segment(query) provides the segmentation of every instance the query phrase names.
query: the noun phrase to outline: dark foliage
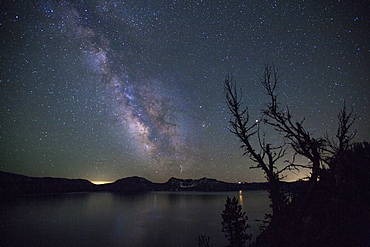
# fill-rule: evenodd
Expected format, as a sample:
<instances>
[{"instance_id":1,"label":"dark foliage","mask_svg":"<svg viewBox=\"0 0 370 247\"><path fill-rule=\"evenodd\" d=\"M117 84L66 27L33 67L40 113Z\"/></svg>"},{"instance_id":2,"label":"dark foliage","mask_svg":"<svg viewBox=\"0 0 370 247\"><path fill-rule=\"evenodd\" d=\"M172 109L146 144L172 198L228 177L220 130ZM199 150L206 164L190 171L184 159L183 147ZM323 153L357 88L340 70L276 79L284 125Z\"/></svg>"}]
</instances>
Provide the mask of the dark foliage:
<instances>
[{"instance_id":1,"label":"dark foliage","mask_svg":"<svg viewBox=\"0 0 370 247\"><path fill-rule=\"evenodd\" d=\"M251 239L251 235L247 234L247 230L250 226L246 222L248 218L244 212L242 212L242 207L238 203L238 201L234 196L231 200L228 196L225 206L225 210L223 210L222 215L223 220L222 223L222 231L225 235L229 242L229 247L241 247L245 246L245 242Z\"/></svg>"},{"instance_id":2,"label":"dark foliage","mask_svg":"<svg viewBox=\"0 0 370 247\"><path fill-rule=\"evenodd\" d=\"M208 236L200 235L198 238L198 247L212 247L212 244L210 242L210 237Z\"/></svg>"},{"instance_id":3,"label":"dark foliage","mask_svg":"<svg viewBox=\"0 0 370 247\"><path fill-rule=\"evenodd\" d=\"M342 174L342 180L336 182L332 177L336 176L331 169L322 170L320 180L309 198L304 194L305 190L295 195L290 205L285 208L280 219L269 226L257 239L256 246L331 246L339 247L350 246L366 247L370 245L370 200L369 196L370 186L370 146L368 142L350 144L341 161L331 160L347 172L346 175Z\"/></svg>"}]
</instances>

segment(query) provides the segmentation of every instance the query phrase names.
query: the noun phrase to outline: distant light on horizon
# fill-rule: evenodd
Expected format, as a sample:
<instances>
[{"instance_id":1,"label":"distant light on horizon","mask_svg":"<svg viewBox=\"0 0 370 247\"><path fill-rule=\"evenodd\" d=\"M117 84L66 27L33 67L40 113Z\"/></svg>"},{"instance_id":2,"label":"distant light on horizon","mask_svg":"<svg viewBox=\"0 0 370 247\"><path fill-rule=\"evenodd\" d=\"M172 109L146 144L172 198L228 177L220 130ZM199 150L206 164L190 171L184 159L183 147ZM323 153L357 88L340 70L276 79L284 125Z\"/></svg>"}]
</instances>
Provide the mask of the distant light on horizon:
<instances>
[{"instance_id":1,"label":"distant light on horizon","mask_svg":"<svg viewBox=\"0 0 370 247\"><path fill-rule=\"evenodd\" d=\"M92 183L96 185L106 184L115 182L113 181L89 181Z\"/></svg>"}]
</instances>

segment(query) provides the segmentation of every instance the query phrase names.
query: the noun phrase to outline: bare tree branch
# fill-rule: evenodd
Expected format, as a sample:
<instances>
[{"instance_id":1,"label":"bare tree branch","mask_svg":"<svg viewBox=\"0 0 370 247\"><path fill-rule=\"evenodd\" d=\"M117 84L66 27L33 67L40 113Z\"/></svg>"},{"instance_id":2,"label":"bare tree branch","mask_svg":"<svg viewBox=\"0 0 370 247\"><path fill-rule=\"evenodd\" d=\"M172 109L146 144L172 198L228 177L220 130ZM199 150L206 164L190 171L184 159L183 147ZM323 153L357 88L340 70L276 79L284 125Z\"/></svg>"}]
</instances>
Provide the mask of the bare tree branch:
<instances>
[{"instance_id":1,"label":"bare tree branch","mask_svg":"<svg viewBox=\"0 0 370 247\"><path fill-rule=\"evenodd\" d=\"M264 115L266 123L271 126L277 131L283 134L285 139L289 140L290 146L299 154L306 157L311 161L312 167L311 181L314 185L319 177L322 158L321 151L324 143L324 139L316 139L303 127L304 119L300 121L293 121L293 118L288 107L285 109L280 108L277 99L278 95L276 91L280 77L277 69L273 66L266 65L264 74L261 83L267 96L268 96L270 101L267 105L266 109L262 111ZM285 170L290 168L286 167Z\"/></svg>"},{"instance_id":2,"label":"bare tree branch","mask_svg":"<svg viewBox=\"0 0 370 247\"><path fill-rule=\"evenodd\" d=\"M229 122L230 126L231 126L230 131L238 137L242 144L241 147L244 151L243 155L248 155L251 160L258 164L249 168L257 168L262 169L265 174L270 187L269 191L272 204L273 215L277 215L286 201L286 197L282 191L281 191L279 182L282 177L281 175L282 171L279 171L275 165L277 161L285 155L286 149L285 143L278 147L272 147L271 144L266 143L265 134L260 132L260 124L264 123L259 121L249 124L249 115L248 108L242 104L241 90L237 90L236 85L232 77L227 76L224 85L228 108L230 112L231 118ZM256 136L257 135L259 150L258 152L251 142L251 137Z\"/></svg>"}]
</instances>

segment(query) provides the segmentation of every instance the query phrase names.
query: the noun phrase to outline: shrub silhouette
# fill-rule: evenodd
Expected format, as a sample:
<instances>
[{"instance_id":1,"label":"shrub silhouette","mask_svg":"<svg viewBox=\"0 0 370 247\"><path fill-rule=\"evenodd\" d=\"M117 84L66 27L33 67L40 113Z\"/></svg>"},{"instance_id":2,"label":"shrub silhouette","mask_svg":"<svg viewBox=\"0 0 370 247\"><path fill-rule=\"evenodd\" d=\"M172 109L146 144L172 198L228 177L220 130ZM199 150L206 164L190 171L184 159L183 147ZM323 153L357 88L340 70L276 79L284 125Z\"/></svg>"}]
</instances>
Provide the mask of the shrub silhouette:
<instances>
[{"instance_id":1,"label":"shrub silhouette","mask_svg":"<svg viewBox=\"0 0 370 247\"><path fill-rule=\"evenodd\" d=\"M231 199L227 197L225 208L222 213L222 219L223 217L222 226L222 231L225 235L229 242L227 246L232 247L241 247L245 246L245 242L253 237L245 232L250 226L246 224L248 218L244 212L242 212L242 207L238 204L238 200L234 197Z\"/></svg>"}]
</instances>

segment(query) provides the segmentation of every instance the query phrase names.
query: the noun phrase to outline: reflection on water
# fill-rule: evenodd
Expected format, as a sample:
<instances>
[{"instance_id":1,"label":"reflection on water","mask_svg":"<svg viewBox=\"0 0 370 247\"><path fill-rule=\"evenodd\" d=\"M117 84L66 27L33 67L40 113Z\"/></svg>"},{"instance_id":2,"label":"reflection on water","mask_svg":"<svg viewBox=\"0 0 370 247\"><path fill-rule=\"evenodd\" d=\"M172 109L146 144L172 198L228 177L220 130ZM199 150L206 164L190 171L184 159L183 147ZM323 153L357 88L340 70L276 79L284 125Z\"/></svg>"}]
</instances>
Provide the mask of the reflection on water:
<instances>
[{"instance_id":1,"label":"reflection on water","mask_svg":"<svg viewBox=\"0 0 370 247\"><path fill-rule=\"evenodd\" d=\"M249 220L248 224L253 226L250 230L255 236L257 232L256 218L262 219L265 213L269 211L267 192L263 191L243 191L238 192L155 192L133 195L123 195L111 193L86 193L40 196L28 196L13 198L1 198L0 205L0 246L197 246L197 239L199 235L209 235L214 246L221 246L227 243L221 231L221 213L224 208L227 196L236 196L247 213Z\"/></svg>"},{"instance_id":2,"label":"reflection on water","mask_svg":"<svg viewBox=\"0 0 370 247\"><path fill-rule=\"evenodd\" d=\"M243 193L241 189L239 192L239 204L243 206Z\"/></svg>"}]
</instances>

